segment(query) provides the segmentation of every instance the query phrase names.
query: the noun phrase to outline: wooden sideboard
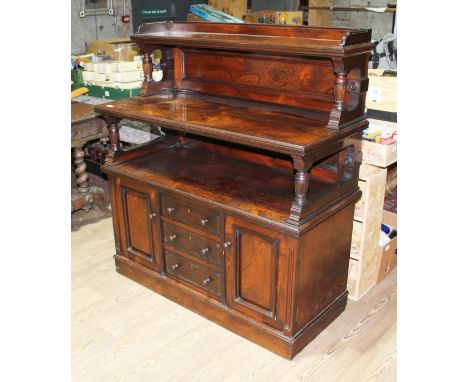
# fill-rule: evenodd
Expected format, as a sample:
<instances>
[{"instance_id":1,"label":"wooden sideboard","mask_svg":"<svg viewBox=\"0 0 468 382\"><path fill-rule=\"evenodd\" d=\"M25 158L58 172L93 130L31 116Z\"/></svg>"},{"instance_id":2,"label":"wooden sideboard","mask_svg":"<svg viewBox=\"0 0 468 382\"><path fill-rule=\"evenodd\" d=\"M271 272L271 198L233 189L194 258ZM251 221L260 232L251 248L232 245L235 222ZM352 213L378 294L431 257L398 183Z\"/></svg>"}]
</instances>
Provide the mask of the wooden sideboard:
<instances>
[{"instance_id":1,"label":"wooden sideboard","mask_svg":"<svg viewBox=\"0 0 468 382\"><path fill-rule=\"evenodd\" d=\"M144 54L145 78L140 96L96 106L96 110L107 118L111 149L102 170L109 175L116 251L115 260L118 272L252 341L290 360L345 309L347 298L347 280L354 207L361 194L357 183L361 158L361 132L368 125L364 114L368 59L371 48L370 31L245 24L162 22L142 25L132 38ZM163 127L164 137L126 150L120 147L118 122L123 117ZM163 81L153 82L151 54L156 48L162 51Z\"/></svg>"}]
</instances>

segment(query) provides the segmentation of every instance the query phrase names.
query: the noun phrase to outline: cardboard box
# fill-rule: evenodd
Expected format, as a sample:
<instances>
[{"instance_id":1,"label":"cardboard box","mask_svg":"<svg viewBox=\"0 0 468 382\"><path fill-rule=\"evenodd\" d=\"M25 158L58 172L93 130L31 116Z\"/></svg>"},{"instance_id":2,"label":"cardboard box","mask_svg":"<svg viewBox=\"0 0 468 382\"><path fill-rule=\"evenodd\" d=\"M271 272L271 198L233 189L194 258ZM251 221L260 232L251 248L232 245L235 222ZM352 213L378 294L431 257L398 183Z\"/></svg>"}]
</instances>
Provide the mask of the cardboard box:
<instances>
[{"instance_id":1,"label":"cardboard box","mask_svg":"<svg viewBox=\"0 0 468 382\"><path fill-rule=\"evenodd\" d=\"M378 144L376 143L363 140L362 143L362 162L380 167L387 167L397 161L397 142L389 145Z\"/></svg>"},{"instance_id":2,"label":"cardboard box","mask_svg":"<svg viewBox=\"0 0 468 382\"><path fill-rule=\"evenodd\" d=\"M392 112L397 112L397 77L383 76L384 69L368 69L369 87L366 96L366 106L370 109Z\"/></svg>"},{"instance_id":3,"label":"cardboard box","mask_svg":"<svg viewBox=\"0 0 468 382\"><path fill-rule=\"evenodd\" d=\"M248 23L276 24L287 25L302 25L303 15L302 11L267 11L263 11L253 12L248 14L243 17L244 21Z\"/></svg>"},{"instance_id":4,"label":"cardboard box","mask_svg":"<svg viewBox=\"0 0 468 382\"><path fill-rule=\"evenodd\" d=\"M397 236L395 236L387 245L383 247L379 247L379 260L378 271L376 281L378 283L396 266L397 262ZM397 230L397 214L384 210L382 216L382 223L391 226Z\"/></svg>"},{"instance_id":5,"label":"cardboard box","mask_svg":"<svg viewBox=\"0 0 468 382\"><path fill-rule=\"evenodd\" d=\"M362 162L372 165L385 168L391 165L397 161L397 142L392 144L386 145L365 140L362 140ZM370 126L386 125L382 129L383 131L386 126L392 131L397 129L397 123L394 122L384 121L370 118L368 119Z\"/></svg>"},{"instance_id":6,"label":"cardboard box","mask_svg":"<svg viewBox=\"0 0 468 382\"><path fill-rule=\"evenodd\" d=\"M111 56L113 60L120 61L133 61L134 57L140 54L139 50L138 45L133 42L128 38L118 38L114 39L99 40L86 42L86 51L89 53L93 53L96 55L106 55Z\"/></svg>"}]
</instances>

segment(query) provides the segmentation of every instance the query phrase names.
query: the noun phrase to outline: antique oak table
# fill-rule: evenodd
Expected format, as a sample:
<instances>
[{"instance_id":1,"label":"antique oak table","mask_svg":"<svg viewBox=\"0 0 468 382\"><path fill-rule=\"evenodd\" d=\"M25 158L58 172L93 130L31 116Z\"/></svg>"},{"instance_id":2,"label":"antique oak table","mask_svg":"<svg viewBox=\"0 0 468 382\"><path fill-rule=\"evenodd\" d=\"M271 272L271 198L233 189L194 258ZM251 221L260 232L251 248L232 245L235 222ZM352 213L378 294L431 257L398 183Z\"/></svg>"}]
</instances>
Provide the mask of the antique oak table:
<instances>
[{"instance_id":1,"label":"antique oak table","mask_svg":"<svg viewBox=\"0 0 468 382\"><path fill-rule=\"evenodd\" d=\"M144 54L144 81L140 96L99 105L94 108L107 119L111 149L102 169L109 177L116 251L114 258L118 272L238 334L290 360L345 309L348 293L346 289L354 206L361 193L357 185L361 154L361 132L368 125L365 115L365 95L368 83L367 66L371 47L369 30L361 30L242 24L165 22L143 24L132 38ZM118 123L122 117L163 127L165 137L126 150L120 147ZM153 81L151 52L161 49L162 82Z\"/></svg>"},{"instance_id":2,"label":"antique oak table","mask_svg":"<svg viewBox=\"0 0 468 382\"><path fill-rule=\"evenodd\" d=\"M88 176L84 159L85 154L83 148L86 143L100 138L107 137L107 126L105 120L99 117L99 115L94 111L93 106L85 103L71 101L71 146L73 149L73 156L75 167L76 182L78 187L78 190L72 190L71 210L73 212L79 209L89 210L94 206L104 211L104 190L98 187L90 187L88 181Z\"/></svg>"}]
</instances>

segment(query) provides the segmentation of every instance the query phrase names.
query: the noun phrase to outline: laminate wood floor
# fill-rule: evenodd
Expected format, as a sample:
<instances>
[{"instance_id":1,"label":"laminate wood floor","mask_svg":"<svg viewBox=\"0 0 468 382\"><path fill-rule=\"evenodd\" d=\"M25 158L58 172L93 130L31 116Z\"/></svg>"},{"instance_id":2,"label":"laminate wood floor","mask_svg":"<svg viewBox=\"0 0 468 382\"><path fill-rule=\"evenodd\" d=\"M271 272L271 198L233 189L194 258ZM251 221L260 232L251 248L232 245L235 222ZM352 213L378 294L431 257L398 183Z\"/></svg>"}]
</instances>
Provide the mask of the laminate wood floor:
<instances>
[{"instance_id":1,"label":"laminate wood floor","mask_svg":"<svg viewBox=\"0 0 468 382\"><path fill-rule=\"evenodd\" d=\"M349 381L396 381L396 278L396 270L392 271L385 279L358 302L349 301L345 312L300 353L293 361L287 361L116 273L113 260L114 244L111 218L87 225L72 233L72 380L78 382L137 381L141 382L164 381L242 382L247 381L285 382L296 381L308 382Z\"/></svg>"}]
</instances>

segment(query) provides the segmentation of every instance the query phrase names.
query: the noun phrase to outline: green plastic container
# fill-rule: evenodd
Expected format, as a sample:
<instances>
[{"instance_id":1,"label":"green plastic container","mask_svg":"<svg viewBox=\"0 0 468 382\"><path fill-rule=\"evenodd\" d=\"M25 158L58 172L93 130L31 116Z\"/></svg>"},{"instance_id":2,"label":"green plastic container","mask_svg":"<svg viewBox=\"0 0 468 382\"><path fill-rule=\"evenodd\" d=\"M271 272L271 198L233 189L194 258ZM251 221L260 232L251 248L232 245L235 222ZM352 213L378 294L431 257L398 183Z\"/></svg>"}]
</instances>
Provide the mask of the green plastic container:
<instances>
[{"instance_id":1,"label":"green plastic container","mask_svg":"<svg viewBox=\"0 0 468 382\"><path fill-rule=\"evenodd\" d=\"M74 90L80 88L84 86L84 83L82 75L82 70L78 69L76 70L71 70L71 79L73 82L73 84L71 86L71 90Z\"/></svg>"},{"instance_id":2,"label":"green plastic container","mask_svg":"<svg viewBox=\"0 0 468 382\"><path fill-rule=\"evenodd\" d=\"M95 97L100 98L112 100L116 100L128 98L136 96L140 93L142 87L131 89L119 89L108 87L99 86L93 85L85 85L90 90L86 95Z\"/></svg>"}]
</instances>

